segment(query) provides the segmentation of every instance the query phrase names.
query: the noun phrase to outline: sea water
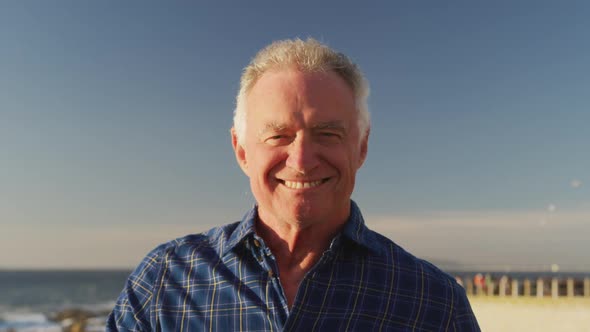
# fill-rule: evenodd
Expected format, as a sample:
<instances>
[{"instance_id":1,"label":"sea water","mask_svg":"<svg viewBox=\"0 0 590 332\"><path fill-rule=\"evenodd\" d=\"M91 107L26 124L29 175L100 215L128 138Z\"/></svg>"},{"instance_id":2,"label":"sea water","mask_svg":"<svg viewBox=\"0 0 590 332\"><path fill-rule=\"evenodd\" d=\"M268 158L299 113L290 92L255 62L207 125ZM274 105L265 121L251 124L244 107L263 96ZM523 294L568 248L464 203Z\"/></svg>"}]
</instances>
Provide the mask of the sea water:
<instances>
[{"instance_id":1,"label":"sea water","mask_svg":"<svg viewBox=\"0 0 590 332\"><path fill-rule=\"evenodd\" d=\"M104 328L103 323L106 319L106 314L112 309L130 271L108 271L104 270L90 271L20 271L0 270L0 332L5 331L62 331L62 326L58 323L49 320L50 315L66 310L79 309L95 313L99 316L91 320L92 326L97 329Z\"/></svg>"}]
</instances>

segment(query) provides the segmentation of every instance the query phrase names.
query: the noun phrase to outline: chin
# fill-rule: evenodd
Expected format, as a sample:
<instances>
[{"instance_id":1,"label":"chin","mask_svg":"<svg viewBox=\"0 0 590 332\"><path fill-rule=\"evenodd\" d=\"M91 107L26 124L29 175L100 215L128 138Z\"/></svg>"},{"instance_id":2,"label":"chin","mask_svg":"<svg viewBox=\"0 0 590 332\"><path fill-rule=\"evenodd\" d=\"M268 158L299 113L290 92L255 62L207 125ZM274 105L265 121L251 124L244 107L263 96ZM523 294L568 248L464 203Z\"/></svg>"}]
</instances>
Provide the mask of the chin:
<instances>
[{"instance_id":1,"label":"chin","mask_svg":"<svg viewBox=\"0 0 590 332\"><path fill-rule=\"evenodd\" d=\"M300 224L314 224L320 222L324 219L322 215L325 208L320 207L320 204L313 204L308 202L304 202L304 203L289 207L291 218Z\"/></svg>"}]
</instances>

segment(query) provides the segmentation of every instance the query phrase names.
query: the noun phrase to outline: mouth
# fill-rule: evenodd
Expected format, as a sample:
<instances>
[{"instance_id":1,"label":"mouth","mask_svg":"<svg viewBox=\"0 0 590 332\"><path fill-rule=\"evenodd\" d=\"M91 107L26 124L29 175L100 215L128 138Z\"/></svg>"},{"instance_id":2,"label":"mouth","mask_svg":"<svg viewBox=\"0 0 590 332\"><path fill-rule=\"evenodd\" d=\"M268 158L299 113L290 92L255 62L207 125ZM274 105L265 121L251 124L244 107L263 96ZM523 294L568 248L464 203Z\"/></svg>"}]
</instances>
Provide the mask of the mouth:
<instances>
[{"instance_id":1,"label":"mouth","mask_svg":"<svg viewBox=\"0 0 590 332\"><path fill-rule=\"evenodd\" d=\"M318 180L310 181L297 181L278 179L277 178L278 182L290 189L309 189L317 187L325 183L331 179L330 177L329 177Z\"/></svg>"}]
</instances>

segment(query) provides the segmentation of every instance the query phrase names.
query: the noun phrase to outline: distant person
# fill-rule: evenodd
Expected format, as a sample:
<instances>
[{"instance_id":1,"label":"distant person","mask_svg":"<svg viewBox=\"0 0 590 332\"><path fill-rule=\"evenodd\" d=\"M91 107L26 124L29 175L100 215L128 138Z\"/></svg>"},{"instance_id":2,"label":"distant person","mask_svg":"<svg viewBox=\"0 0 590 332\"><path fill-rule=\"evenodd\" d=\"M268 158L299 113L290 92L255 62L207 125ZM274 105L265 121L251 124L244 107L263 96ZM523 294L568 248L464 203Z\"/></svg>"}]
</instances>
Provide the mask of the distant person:
<instances>
[{"instance_id":1,"label":"distant person","mask_svg":"<svg viewBox=\"0 0 590 332\"><path fill-rule=\"evenodd\" d=\"M473 282L476 288L476 294L479 295L483 295L486 289L485 277L480 273L478 273L474 276L473 281Z\"/></svg>"},{"instance_id":2,"label":"distant person","mask_svg":"<svg viewBox=\"0 0 590 332\"><path fill-rule=\"evenodd\" d=\"M240 221L199 234L189 235L161 245L149 253L129 278L108 321L107 329L113 331L472 331L480 330L462 286L428 262L413 256L387 238L366 228L359 206L351 200L356 174L367 156L370 123L367 106L368 86L359 68L347 57L312 39L304 41L298 39L275 42L260 51L242 73L231 137L237 163L249 178L256 205Z\"/></svg>"}]
</instances>

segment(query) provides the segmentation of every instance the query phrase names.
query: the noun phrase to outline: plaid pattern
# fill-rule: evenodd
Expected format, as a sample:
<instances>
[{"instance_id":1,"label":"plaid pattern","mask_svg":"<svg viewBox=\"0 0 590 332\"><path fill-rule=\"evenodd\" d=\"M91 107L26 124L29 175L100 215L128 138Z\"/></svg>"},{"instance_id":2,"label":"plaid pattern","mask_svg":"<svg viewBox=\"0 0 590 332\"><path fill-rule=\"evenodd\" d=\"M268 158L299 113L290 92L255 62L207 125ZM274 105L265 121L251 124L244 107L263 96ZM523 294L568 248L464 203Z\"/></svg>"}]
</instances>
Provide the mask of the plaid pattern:
<instances>
[{"instance_id":1,"label":"plaid pattern","mask_svg":"<svg viewBox=\"0 0 590 332\"><path fill-rule=\"evenodd\" d=\"M370 331L480 331L463 289L452 278L427 262L416 258L386 238L368 229L355 203L351 201L351 213L348 222L340 235L335 238L320 260L301 282L293 307L289 310L280 282L275 261L271 252L254 232L254 225L257 218L256 207L248 212L241 222L214 229L200 235L190 235L159 246L148 254L129 278L107 323L107 331Z\"/></svg>"}]
</instances>

